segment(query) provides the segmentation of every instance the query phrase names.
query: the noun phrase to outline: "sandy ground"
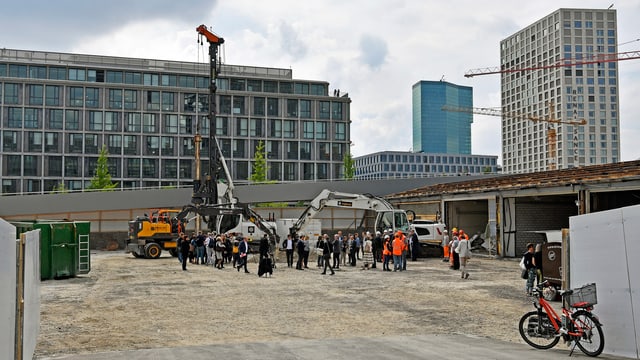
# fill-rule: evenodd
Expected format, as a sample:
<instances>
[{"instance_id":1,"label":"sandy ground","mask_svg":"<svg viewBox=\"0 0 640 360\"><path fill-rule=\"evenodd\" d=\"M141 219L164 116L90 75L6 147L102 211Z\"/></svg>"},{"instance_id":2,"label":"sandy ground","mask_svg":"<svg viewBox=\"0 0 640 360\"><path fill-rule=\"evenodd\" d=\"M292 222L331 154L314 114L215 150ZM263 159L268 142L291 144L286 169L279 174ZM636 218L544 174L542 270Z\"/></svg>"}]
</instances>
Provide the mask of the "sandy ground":
<instances>
[{"instance_id":1,"label":"sandy ground","mask_svg":"<svg viewBox=\"0 0 640 360\"><path fill-rule=\"evenodd\" d=\"M35 357L121 350L229 343L248 341L276 341L286 339L322 339L393 335L448 334L468 334L513 342L522 342L517 329L518 319L533 308L524 293L524 280L519 279L518 261L474 257L470 263L471 278L464 280L439 259L432 258L409 262L405 272L382 272L380 263L377 270L362 270L358 267L341 267L334 276L321 275L313 254L306 270L298 271L279 262L272 278L258 278L257 264L250 259L249 268L251 274L236 271L229 266L222 270L200 265L188 264L188 271L182 271L177 259L164 254L162 258L154 260L137 259L120 251L113 252L93 251L91 273L72 279L43 281L41 289L41 325Z\"/></svg>"}]
</instances>

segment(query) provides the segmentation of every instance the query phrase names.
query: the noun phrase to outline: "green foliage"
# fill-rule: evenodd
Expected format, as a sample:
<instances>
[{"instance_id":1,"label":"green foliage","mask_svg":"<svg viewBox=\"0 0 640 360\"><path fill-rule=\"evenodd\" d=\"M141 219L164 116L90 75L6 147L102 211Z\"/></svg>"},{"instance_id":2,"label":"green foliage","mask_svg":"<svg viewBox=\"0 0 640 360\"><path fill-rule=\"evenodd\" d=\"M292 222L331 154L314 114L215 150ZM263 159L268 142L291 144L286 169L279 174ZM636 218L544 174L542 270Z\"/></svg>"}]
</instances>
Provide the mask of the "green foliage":
<instances>
[{"instance_id":1,"label":"green foliage","mask_svg":"<svg viewBox=\"0 0 640 360\"><path fill-rule=\"evenodd\" d=\"M355 164L350 152L347 152L344 156L343 161L344 173L343 178L347 180L351 180L354 178L355 174Z\"/></svg>"},{"instance_id":2,"label":"green foliage","mask_svg":"<svg viewBox=\"0 0 640 360\"><path fill-rule=\"evenodd\" d=\"M268 168L266 158L266 153L265 146L263 141L259 141L255 151L252 172L250 176L249 180L255 183L267 183L267 174Z\"/></svg>"},{"instance_id":3,"label":"green foliage","mask_svg":"<svg viewBox=\"0 0 640 360\"><path fill-rule=\"evenodd\" d=\"M95 171L94 176L91 180L90 184L87 189L91 190L108 191L112 191L119 184L111 182L111 176L108 167L108 157L107 159L108 152L106 146L104 143L97 161L97 165Z\"/></svg>"},{"instance_id":4,"label":"green foliage","mask_svg":"<svg viewBox=\"0 0 640 360\"><path fill-rule=\"evenodd\" d=\"M52 188L51 192L54 193L69 193L69 191L65 186L64 182L60 182Z\"/></svg>"}]
</instances>

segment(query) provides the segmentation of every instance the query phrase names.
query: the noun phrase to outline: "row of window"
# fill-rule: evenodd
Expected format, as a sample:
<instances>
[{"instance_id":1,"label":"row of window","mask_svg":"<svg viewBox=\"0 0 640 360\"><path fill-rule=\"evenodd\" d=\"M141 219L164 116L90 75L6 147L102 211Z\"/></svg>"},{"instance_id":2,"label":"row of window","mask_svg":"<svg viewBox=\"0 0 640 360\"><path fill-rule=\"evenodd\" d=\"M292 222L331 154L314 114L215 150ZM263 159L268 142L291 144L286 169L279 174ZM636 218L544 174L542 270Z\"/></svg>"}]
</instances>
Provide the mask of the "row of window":
<instances>
[{"instance_id":1,"label":"row of window","mask_svg":"<svg viewBox=\"0 0 640 360\"><path fill-rule=\"evenodd\" d=\"M63 154L98 154L104 142L109 155L186 156L195 156L195 150L192 138L181 138L162 136L112 135L103 136L98 134L60 133L45 133L29 132L25 134L24 144L18 132L10 131L4 131L2 135L2 151L6 153L11 152L27 152ZM346 147L345 143L316 142L302 141L282 141L266 140L265 145L265 151L268 159L308 160L312 159L342 161ZM222 138L218 140L223 156L230 158L252 158L261 140L234 139ZM201 145L201 156L209 156L209 138L203 138Z\"/></svg>"},{"instance_id":2,"label":"row of window","mask_svg":"<svg viewBox=\"0 0 640 360\"><path fill-rule=\"evenodd\" d=\"M156 111L170 112L201 113L206 114L209 110L208 94L181 93L159 91L124 89L107 89L84 87L32 84L26 84L24 96L22 89L23 84L11 83L5 83L0 88L0 102L7 105L52 106L63 106L74 107ZM336 101L270 98L264 97L248 97L237 95L218 95L218 114L227 115L279 116L301 118L311 118L343 120L343 103ZM102 96L106 92L106 99Z\"/></svg>"},{"instance_id":3,"label":"row of window","mask_svg":"<svg viewBox=\"0 0 640 360\"><path fill-rule=\"evenodd\" d=\"M209 85L209 76L166 74L141 72L80 68L72 67L67 67L5 63L0 63L0 77L6 77L40 79L77 81L97 83L127 84L134 85L173 87L207 89ZM219 77L216 82L218 89L223 90L274 93L328 96L328 89L326 84L317 83L238 78Z\"/></svg>"},{"instance_id":4,"label":"row of window","mask_svg":"<svg viewBox=\"0 0 640 360\"><path fill-rule=\"evenodd\" d=\"M357 167L356 171L356 175L362 175L382 172L389 172L420 173L475 173L496 172L495 165L493 167L489 166L484 167L480 166L468 166L446 165L427 165L405 164L381 164L362 167Z\"/></svg>"},{"instance_id":5,"label":"row of window","mask_svg":"<svg viewBox=\"0 0 640 360\"><path fill-rule=\"evenodd\" d=\"M497 158L473 157L458 156L438 155L411 155L389 154L381 154L373 157L368 156L361 158L355 159L357 166L378 163L398 163L411 164L415 163L436 164L458 164L481 165L496 165Z\"/></svg>"},{"instance_id":6,"label":"row of window","mask_svg":"<svg viewBox=\"0 0 640 360\"><path fill-rule=\"evenodd\" d=\"M215 136L257 137L307 139L345 141L347 137L347 123L331 123L324 121L306 121L273 119L237 118L233 120L219 116L215 123ZM164 115L161 125L157 120L156 114L125 113L126 123L123 131L127 133L164 134L181 134L186 135L195 134L195 125L191 116ZM119 117L120 113L105 113L104 120L102 112L88 112L86 123L82 124L79 120L81 113L74 110L65 110L64 130L80 131L84 128L88 131L99 131L122 132L123 128ZM20 112L21 108L8 108L2 124L5 129L42 129L38 116L32 111L25 111L24 124ZM50 116L45 125L45 130L63 130L62 110L52 109L47 112ZM200 134L205 136L209 135L209 126L203 118ZM40 110L38 109L24 109L29 110Z\"/></svg>"},{"instance_id":7,"label":"row of window","mask_svg":"<svg viewBox=\"0 0 640 360\"><path fill-rule=\"evenodd\" d=\"M47 192L53 191L60 183L64 183L66 189L73 190L81 190L88 186L97 162L97 158L85 159L74 157L47 157L44 172L48 178L43 179L39 173L43 171L39 168L40 159L24 155L24 167L18 158L7 155L2 158L2 170L3 176L1 190L1 194L14 194L22 192L32 193ZM123 160L114 158L109 161L110 172L118 175L111 178L117 183L119 188L130 188L192 185L192 160L127 158ZM343 164L317 163L278 162L268 162L268 179L278 181L318 180L341 179L343 175ZM245 181L249 177L250 161L233 161L229 166L233 178ZM10 175L19 178L6 178L8 173L24 175ZM162 175L160 180L157 175Z\"/></svg>"},{"instance_id":8,"label":"row of window","mask_svg":"<svg viewBox=\"0 0 640 360\"><path fill-rule=\"evenodd\" d=\"M24 176L65 177L63 178L78 177L93 178L96 169L98 158L94 157L54 156L20 155L2 155L2 176ZM189 159L109 158L108 163L109 172L114 180L125 178L152 178L192 180L192 171L193 161ZM331 165L338 169L339 164L333 164L325 162L314 163L310 162L268 162L269 168L286 169L286 173L296 174L298 168L313 168L320 170L323 179ZM241 179L245 179L249 177L248 171L250 162L246 161L231 161L228 165L233 175ZM287 177L277 176L271 178L277 180L298 180L294 177ZM207 162L203 160L202 165L206 168ZM312 169L306 173L317 173ZM270 174L272 175L280 173L276 171Z\"/></svg>"}]
</instances>

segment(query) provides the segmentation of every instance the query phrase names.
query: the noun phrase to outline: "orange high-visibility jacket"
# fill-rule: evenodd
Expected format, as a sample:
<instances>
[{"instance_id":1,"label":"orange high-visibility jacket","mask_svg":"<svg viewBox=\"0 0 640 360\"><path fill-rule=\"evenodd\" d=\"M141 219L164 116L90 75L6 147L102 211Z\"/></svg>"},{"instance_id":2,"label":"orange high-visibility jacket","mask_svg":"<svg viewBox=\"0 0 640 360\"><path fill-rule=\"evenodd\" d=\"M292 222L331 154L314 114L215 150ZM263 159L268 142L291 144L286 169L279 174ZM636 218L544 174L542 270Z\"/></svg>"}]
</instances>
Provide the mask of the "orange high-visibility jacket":
<instances>
[{"instance_id":1,"label":"orange high-visibility jacket","mask_svg":"<svg viewBox=\"0 0 640 360\"><path fill-rule=\"evenodd\" d=\"M387 240L384 242L383 251L383 255L387 256L391 255L391 253L388 249L388 246L389 240Z\"/></svg>"},{"instance_id":2,"label":"orange high-visibility jacket","mask_svg":"<svg viewBox=\"0 0 640 360\"><path fill-rule=\"evenodd\" d=\"M394 256L398 256L402 255L402 253L406 245L405 244L402 238L396 237L393 241L393 254Z\"/></svg>"}]
</instances>

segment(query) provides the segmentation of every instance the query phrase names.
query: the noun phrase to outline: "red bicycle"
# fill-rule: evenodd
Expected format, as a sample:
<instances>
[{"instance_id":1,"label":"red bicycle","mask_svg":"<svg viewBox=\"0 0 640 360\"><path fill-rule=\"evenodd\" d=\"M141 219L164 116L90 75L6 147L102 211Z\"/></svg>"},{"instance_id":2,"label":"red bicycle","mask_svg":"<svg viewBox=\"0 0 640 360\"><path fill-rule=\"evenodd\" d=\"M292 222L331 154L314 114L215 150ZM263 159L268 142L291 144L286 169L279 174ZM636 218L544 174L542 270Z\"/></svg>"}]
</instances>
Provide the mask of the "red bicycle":
<instances>
[{"instance_id":1,"label":"red bicycle","mask_svg":"<svg viewBox=\"0 0 640 360\"><path fill-rule=\"evenodd\" d=\"M577 289L560 291L563 302L562 313L560 317L541 294L546 282L533 289L535 300L533 304L537 311L528 312L520 319L519 326L520 335L528 344L537 349L549 349L555 346L561 337L568 345L572 344L570 356L577 345L585 355L594 357L600 355L604 348L604 336L601 323L596 315L592 313L593 305L597 304L596 284L589 284Z\"/></svg>"}]
</instances>

